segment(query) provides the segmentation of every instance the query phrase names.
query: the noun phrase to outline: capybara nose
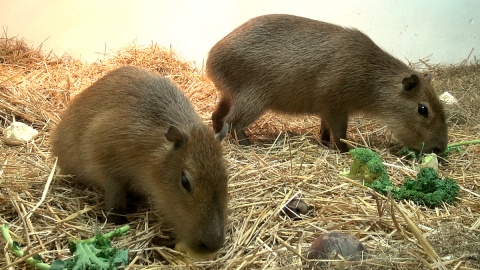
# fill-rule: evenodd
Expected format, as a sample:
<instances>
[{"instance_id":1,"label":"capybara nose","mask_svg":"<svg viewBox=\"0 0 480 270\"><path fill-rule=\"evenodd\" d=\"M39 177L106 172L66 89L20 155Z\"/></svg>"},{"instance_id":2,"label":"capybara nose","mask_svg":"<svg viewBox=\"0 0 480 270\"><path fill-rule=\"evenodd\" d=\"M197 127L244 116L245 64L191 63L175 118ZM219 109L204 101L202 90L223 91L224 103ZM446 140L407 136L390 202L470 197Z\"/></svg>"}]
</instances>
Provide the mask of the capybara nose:
<instances>
[{"instance_id":1,"label":"capybara nose","mask_svg":"<svg viewBox=\"0 0 480 270\"><path fill-rule=\"evenodd\" d=\"M439 155L443 154L446 149L448 144L446 139L439 142L435 144L437 145L433 145L433 147L431 151L436 154Z\"/></svg>"},{"instance_id":2,"label":"capybara nose","mask_svg":"<svg viewBox=\"0 0 480 270\"><path fill-rule=\"evenodd\" d=\"M220 249L222 247L223 243L220 245L217 243L210 243L206 244L205 242L200 242L198 250L199 253L213 253Z\"/></svg>"},{"instance_id":3,"label":"capybara nose","mask_svg":"<svg viewBox=\"0 0 480 270\"><path fill-rule=\"evenodd\" d=\"M224 230L220 229L210 229L208 233L204 234L199 240L196 246L197 250L197 252L202 253L213 253L222 248L225 241L225 234Z\"/></svg>"},{"instance_id":4,"label":"capybara nose","mask_svg":"<svg viewBox=\"0 0 480 270\"><path fill-rule=\"evenodd\" d=\"M433 150L434 153L438 155L442 154L446 149L446 147L434 147Z\"/></svg>"},{"instance_id":5,"label":"capybara nose","mask_svg":"<svg viewBox=\"0 0 480 270\"><path fill-rule=\"evenodd\" d=\"M207 239L203 239L198 245L198 252L201 253L213 253L222 248L225 240L225 238L222 233L222 235L221 236L211 237Z\"/></svg>"}]
</instances>

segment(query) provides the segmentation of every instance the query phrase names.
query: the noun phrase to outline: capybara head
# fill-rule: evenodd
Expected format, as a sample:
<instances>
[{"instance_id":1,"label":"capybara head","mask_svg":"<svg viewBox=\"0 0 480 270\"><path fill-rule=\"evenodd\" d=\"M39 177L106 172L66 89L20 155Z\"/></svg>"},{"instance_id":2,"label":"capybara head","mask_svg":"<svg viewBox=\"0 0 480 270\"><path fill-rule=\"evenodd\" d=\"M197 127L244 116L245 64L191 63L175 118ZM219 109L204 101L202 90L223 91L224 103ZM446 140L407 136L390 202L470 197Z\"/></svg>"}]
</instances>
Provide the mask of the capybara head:
<instances>
[{"instance_id":1,"label":"capybara head","mask_svg":"<svg viewBox=\"0 0 480 270\"><path fill-rule=\"evenodd\" d=\"M447 146L448 140L448 134L445 115L443 107L431 85L431 74L427 73L417 73L403 78L397 89L399 96L393 95L391 99L398 98L384 103L391 104L392 108L385 111L389 114L382 118L390 128L395 138L405 147L425 152L443 153Z\"/></svg>"},{"instance_id":2,"label":"capybara head","mask_svg":"<svg viewBox=\"0 0 480 270\"><path fill-rule=\"evenodd\" d=\"M200 125L191 129L190 133L186 134L174 127L170 127L165 136L171 144L165 156L160 158L163 164L151 164L150 177L156 181L151 181L150 192L158 195L152 197L153 201L158 204L167 220L174 228L178 239L187 248L186 252L193 254L206 254L215 252L223 246L225 238L225 225L227 217L227 176L219 142L214 137L212 131L205 126Z\"/></svg>"}]
</instances>

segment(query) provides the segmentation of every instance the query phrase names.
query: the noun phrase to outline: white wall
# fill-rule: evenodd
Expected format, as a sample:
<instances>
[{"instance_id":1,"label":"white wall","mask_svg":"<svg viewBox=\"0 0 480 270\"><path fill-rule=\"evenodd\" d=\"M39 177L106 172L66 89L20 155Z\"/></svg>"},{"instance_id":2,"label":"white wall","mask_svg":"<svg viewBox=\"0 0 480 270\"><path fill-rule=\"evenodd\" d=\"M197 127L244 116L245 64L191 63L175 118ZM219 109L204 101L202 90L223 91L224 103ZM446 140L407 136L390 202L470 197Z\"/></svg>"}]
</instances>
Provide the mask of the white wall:
<instances>
[{"instance_id":1,"label":"white wall","mask_svg":"<svg viewBox=\"0 0 480 270\"><path fill-rule=\"evenodd\" d=\"M0 26L7 29L7 35L21 37L34 46L39 46L44 40L43 48L61 54L66 51L89 62L99 59L106 48L107 52L129 45L134 41L138 44L149 44L153 42L172 47L186 58L196 60L199 64L205 57L210 47L223 36L248 19L258 15L270 13L288 13L358 28L366 33L383 48L403 60L407 59L414 62L421 58L429 57L431 63L457 63L466 58L474 47L471 59L475 56L480 59L480 0L397 0L341 0L337 1L315 0L292 1L294 0L173 0L38 0L34 1L0 0Z\"/></svg>"}]
</instances>

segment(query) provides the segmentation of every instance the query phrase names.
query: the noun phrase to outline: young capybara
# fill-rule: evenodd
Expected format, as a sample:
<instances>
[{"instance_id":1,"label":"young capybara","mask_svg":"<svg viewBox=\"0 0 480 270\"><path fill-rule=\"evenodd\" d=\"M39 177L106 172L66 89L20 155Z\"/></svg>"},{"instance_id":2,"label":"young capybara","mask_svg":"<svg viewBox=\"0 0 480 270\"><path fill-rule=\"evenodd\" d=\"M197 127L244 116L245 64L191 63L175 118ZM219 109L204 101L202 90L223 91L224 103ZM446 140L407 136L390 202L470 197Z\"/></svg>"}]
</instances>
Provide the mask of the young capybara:
<instances>
[{"instance_id":1,"label":"young capybara","mask_svg":"<svg viewBox=\"0 0 480 270\"><path fill-rule=\"evenodd\" d=\"M224 245L225 233L227 198L227 174L222 153L220 141L216 139L212 130L200 119L187 99L172 81L161 76L137 67L122 67L110 72L78 95L63 114L60 122L52 134L52 153L58 157L58 163L62 173L74 175L76 180L96 186L105 192L105 211L120 214L125 212L127 194L136 194L148 197L167 222L172 225L178 240L185 249L193 254L212 254ZM117 215L108 215L108 221L123 222L125 218L119 220Z\"/></svg>"},{"instance_id":2,"label":"young capybara","mask_svg":"<svg viewBox=\"0 0 480 270\"><path fill-rule=\"evenodd\" d=\"M323 142L329 142L331 133L335 146L341 151L347 151L349 146L340 140L345 139L349 116L359 113L379 118L389 127L396 138L403 146L413 149L439 153L445 150L448 139L446 121L442 105L439 100L430 83L431 75L427 73L423 74L415 71L377 46L371 39L360 31L306 18L291 15L273 14L254 18L241 25L222 39L211 48L206 64L206 72L219 91L221 98L212 116L215 131L221 139L229 132L235 132L240 144L250 144L244 129L268 109L281 112L299 114L306 113L319 115L321 119L321 138Z\"/></svg>"}]
</instances>

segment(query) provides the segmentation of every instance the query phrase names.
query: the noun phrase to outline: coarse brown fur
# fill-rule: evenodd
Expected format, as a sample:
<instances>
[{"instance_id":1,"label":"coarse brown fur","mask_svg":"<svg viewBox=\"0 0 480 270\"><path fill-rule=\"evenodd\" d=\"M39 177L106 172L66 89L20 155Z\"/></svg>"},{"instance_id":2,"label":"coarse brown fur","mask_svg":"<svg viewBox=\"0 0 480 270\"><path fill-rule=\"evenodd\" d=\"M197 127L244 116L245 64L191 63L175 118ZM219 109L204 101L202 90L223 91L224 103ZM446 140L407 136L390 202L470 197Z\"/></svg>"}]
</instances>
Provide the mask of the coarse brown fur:
<instances>
[{"instance_id":1,"label":"coarse brown fur","mask_svg":"<svg viewBox=\"0 0 480 270\"><path fill-rule=\"evenodd\" d=\"M220 142L214 137L214 133L200 119L187 99L170 80L148 71L135 67L122 67L107 74L77 96L64 113L61 121L52 134L52 150L54 155L58 156L58 163L62 173L75 175L77 181L94 185L105 191L105 210L123 214L126 206L126 196L132 192L147 196L175 230L178 240L185 241L192 250L198 253L211 253L222 247L225 239L225 231L227 200L227 176ZM108 221L120 222L112 214Z\"/></svg>"},{"instance_id":2,"label":"coarse brown fur","mask_svg":"<svg viewBox=\"0 0 480 270\"><path fill-rule=\"evenodd\" d=\"M221 139L229 131L235 131L240 143L249 145L249 141L243 130L267 110L272 110L296 114L315 114L321 117L321 133L322 141L329 141L331 132L335 146L342 151L348 151L348 146L339 140L346 137L349 116L360 113L381 119L389 127L396 138L403 146L419 150L441 152L445 150L448 139L446 121L442 105L439 100L430 83L431 75L418 73L380 48L367 36L360 31L310 19L290 15L274 14L254 18L241 25L222 39L211 48L206 64L206 73L221 93L221 99L212 117L214 129Z\"/></svg>"}]
</instances>

